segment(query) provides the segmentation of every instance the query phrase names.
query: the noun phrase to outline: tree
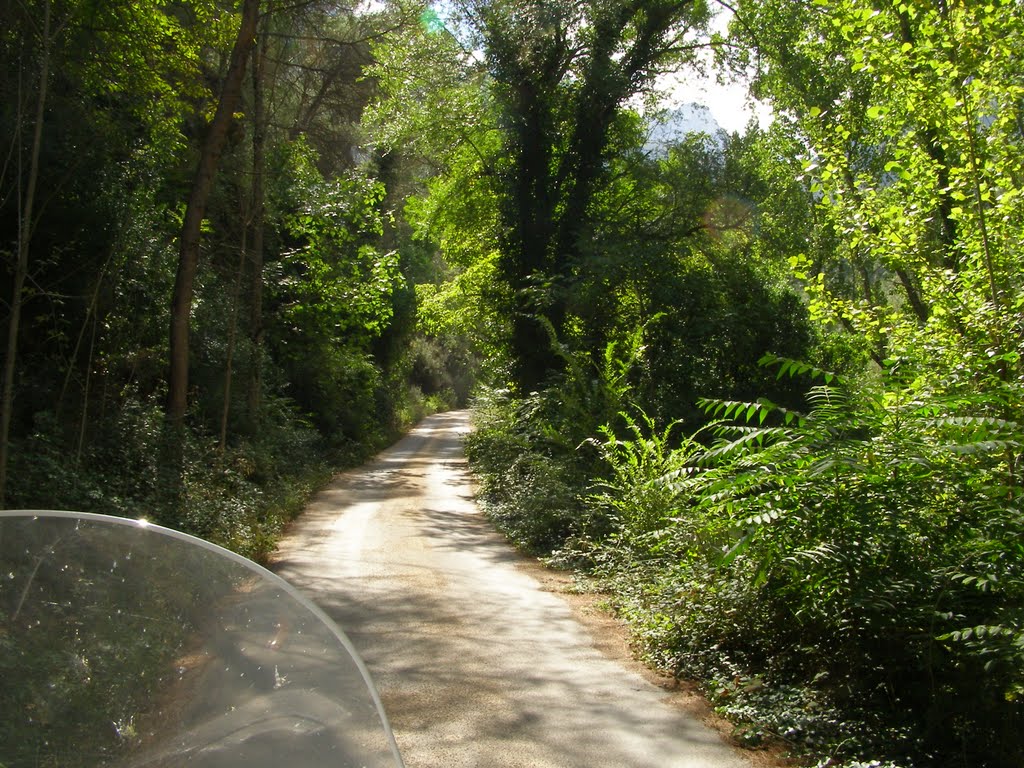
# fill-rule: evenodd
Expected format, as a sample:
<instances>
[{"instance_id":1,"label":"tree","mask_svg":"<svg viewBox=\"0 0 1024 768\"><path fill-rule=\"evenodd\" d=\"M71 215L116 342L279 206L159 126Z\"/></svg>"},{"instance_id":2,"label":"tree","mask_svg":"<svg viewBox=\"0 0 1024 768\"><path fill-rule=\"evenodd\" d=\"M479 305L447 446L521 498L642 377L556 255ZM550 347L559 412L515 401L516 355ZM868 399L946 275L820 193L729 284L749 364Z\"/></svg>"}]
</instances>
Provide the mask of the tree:
<instances>
[{"instance_id":1,"label":"tree","mask_svg":"<svg viewBox=\"0 0 1024 768\"><path fill-rule=\"evenodd\" d=\"M271 501L329 454L327 439L348 416L361 423L337 439L358 454L419 412L406 406L411 292L396 278L395 257L380 230L397 198L385 201L372 164L362 168L355 122L374 84L361 78L370 36L385 36L391 23L386 13L364 14L345 3L264 3L252 90L246 86L233 109L227 94L214 115L228 72L230 84L246 81L227 53L252 47L240 22L254 18L254 4L206 0L166 3L155 0L0 0L0 135L6 160L0 161L0 289L15 311L0 313L2 335L14 345L3 355L8 503L133 515L144 507L153 518L244 549L266 545L278 521ZM160 460L166 424L169 303L182 250L187 245L176 307L174 394L193 416L171 437L179 466ZM319 143L330 150L313 155L318 177L281 206L290 177L288 146ZM218 164L213 142L227 124ZM206 451L220 427L222 450ZM284 279L264 294L267 274ZM350 203L358 213L351 223L343 212ZM203 173L194 173L205 141ZM194 248L201 228L201 256Z\"/></svg>"},{"instance_id":2,"label":"tree","mask_svg":"<svg viewBox=\"0 0 1024 768\"><path fill-rule=\"evenodd\" d=\"M496 206L495 227L463 227L466 241L454 247L464 253L476 249L475 262L497 253L497 275L504 288L491 294L502 301L497 313L509 319L504 345L513 364L512 378L519 392L535 390L563 365L550 334L562 339L570 323L568 300L577 279L588 272L586 247L592 198L608 176L607 160L614 154L613 127L629 100L646 92L658 74L690 61L702 44L692 36L703 29L709 10L701 1L585 3L483 0L462 5L445 23L430 9L423 12L424 30L403 53L382 52L381 80L385 91L398 96L399 114L382 133L389 147L397 146L396 136L408 136L417 148L428 146L410 127L432 122L425 134L448 143L448 149L427 148L434 170L459 176L447 186L450 194L429 206L434 211L453 204L477 219L491 221L487 206ZM457 200L468 184L478 206ZM497 241L484 246L489 234L497 234ZM419 66L421 51L429 65Z\"/></svg>"},{"instance_id":3,"label":"tree","mask_svg":"<svg viewBox=\"0 0 1024 768\"><path fill-rule=\"evenodd\" d=\"M268 122L266 106L266 68L268 64L269 38L269 22L264 18L264 28L252 53L253 57L251 71L253 116L251 194L253 238L251 252L249 331L251 353L247 391L247 415L250 423L256 423L262 396L262 361L264 332L263 319L263 276L266 210L265 187L266 157L266 145Z\"/></svg>"},{"instance_id":4,"label":"tree","mask_svg":"<svg viewBox=\"0 0 1024 768\"><path fill-rule=\"evenodd\" d=\"M480 2L473 6L494 84L503 144L497 171L501 184L499 207L502 224L499 269L512 292L510 345L518 390L525 393L540 387L550 374L561 369L561 359L552 347L548 326L561 338L567 328L568 300L578 279L588 271L586 244L590 229L590 205L606 174L613 125L623 105L651 85L656 75L687 61L701 44L691 36L704 28L708 15L707 4L693 0L680 0L556 3L527 1L519 2Z\"/></svg>"},{"instance_id":5,"label":"tree","mask_svg":"<svg viewBox=\"0 0 1024 768\"><path fill-rule=\"evenodd\" d=\"M189 330L194 281L198 267L202 225L207 203L231 122L240 100L246 65L256 35L259 6L258 0L244 0L240 24L214 117L207 131L184 216L180 240L178 268L172 301L169 353L170 363L167 414L171 425L179 432L182 428L187 407L189 356Z\"/></svg>"},{"instance_id":6,"label":"tree","mask_svg":"<svg viewBox=\"0 0 1024 768\"><path fill-rule=\"evenodd\" d=\"M94 365L106 346L103 318L117 289L126 233L154 210L147 202L134 210L129 209L155 191L155 180L176 158L182 104L201 90L192 79L201 35L186 41L176 20L155 3L100 2L77 0L57 6L49 2L4 3L0 13L4 21L0 57L5 64L0 129L11 151L0 175L0 239L12 245L11 308L4 331L11 346L5 356L7 409L5 447L23 435L39 411L47 409L78 415L78 444L83 442ZM43 81L33 76L42 63L48 70ZM40 189L47 190L44 206L37 197Z\"/></svg>"},{"instance_id":7,"label":"tree","mask_svg":"<svg viewBox=\"0 0 1024 768\"><path fill-rule=\"evenodd\" d=\"M20 188L21 152L19 147L14 150L18 153L19 187L17 199L24 204L19 212L15 267L3 374L2 393L0 397L0 509L4 504L7 472L10 429L13 407L16 365L24 286L28 273L30 248L35 221L34 212L49 79L51 54L54 43L54 31L51 2L44 2L34 114L32 122L32 139L29 152L29 161L24 192ZM21 103L18 107L20 132ZM20 143L21 135L15 135L15 142Z\"/></svg>"},{"instance_id":8,"label":"tree","mask_svg":"<svg viewBox=\"0 0 1024 768\"><path fill-rule=\"evenodd\" d=\"M740 3L734 30L738 38L756 52L756 91L773 100L805 144L805 174L820 202L819 215L841 238L840 258L803 264L801 272L820 275L829 298L815 305L835 322L871 340L876 360L883 360L895 327L927 326L937 312L960 335L970 322L948 299L980 277L992 306L1010 306L999 294L1016 281L1011 231L1020 217L1015 192L1019 175L1019 120L1021 79L1011 64L1019 58L1020 14L1012 3L998 2L984 6L887 4L877 7L859 2L757 1Z\"/></svg>"},{"instance_id":9,"label":"tree","mask_svg":"<svg viewBox=\"0 0 1024 768\"><path fill-rule=\"evenodd\" d=\"M1002 767L1019 764L1024 631L1020 501L1021 473L1021 342L1024 319L1021 254L1024 84L1017 64L1024 53L1024 23L1018 3L873 3L856 0L820 0L814 4L753 0L739 4L735 32L755 51L760 93L773 99L802 148L803 176L817 202L815 212L836 249L793 258L796 276L805 282L815 317L865 347L873 360L852 382L816 390L813 416L791 433L787 426L766 451L760 447L771 425L754 441L749 429L717 455L743 446L758 446L730 469L736 495L761 507L737 511L739 520L754 521L758 567L788 550L796 553L777 573L772 597L798 593L781 583L791 577L816 589L803 600L820 604L824 592L842 596L844 607L824 612L815 620L827 638L813 644L827 664L841 670L860 655L860 667L843 673L867 691L887 691L867 707L864 716L897 725L920 760ZM772 483L787 475L772 453L776 448L800 465L782 497L768 485L751 494L749 467L773 466ZM876 629L846 639L858 650L837 656L827 650L848 627ZM808 464L788 435L823 440ZM751 420L768 416L750 403L715 407ZM870 756L901 758L893 739L884 739ZM783 362L783 372L808 372L811 368ZM789 499L793 516L775 507L779 499Z\"/></svg>"},{"instance_id":10,"label":"tree","mask_svg":"<svg viewBox=\"0 0 1024 768\"><path fill-rule=\"evenodd\" d=\"M470 15L449 21L452 32L423 29L405 51L381 50L380 82L390 101L378 107L388 146L412 146L425 157L426 190L406 206L419 237L438 246L451 271L446 285L421 287L423 314L433 329L459 329L486 351L494 378L526 394L550 382L577 351L592 361L581 370L601 369L609 344L623 344L660 312L667 316L648 327L660 343L648 346L649 360L716 360L691 378L651 373L645 403L659 414L687 410L705 386L722 393L742 378L742 391L765 378L753 363L766 349L747 354L742 376L716 377L729 347L722 339L773 338L792 355L805 348L807 338L798 304L771 288L772 300L756 301L741 290L746 279L751 295L772 279L767 268L747 269L753 248L775 263L795 253L753 237L756 205L772 205L783 184L774 182L770 194L742 187L762 170L730 170L741 150L695 139L674 149L671 158L650 160L642 152L646 120L629 106L646 91L655 72L688 60L699 45L681 19L700 25L702 8L675 7L650 20L634 6L590 6L475 4ZM743 323L756 313L732 313L732 302L750 302L795 324L790 335L766 321L758 334ZM467 28L475 24L486 53L487 77L480 80L480 62ZM725 330L717 310L738 320ZM748 192L752 200L738 204L734 195ZM806 195L786 209L788 214L807 201ZM423 50L427 66L412 68ZM682 317L690 317L689 332L681 333ZM764 173L780 171L766 160Z\"/></svg>"}]
</instances>

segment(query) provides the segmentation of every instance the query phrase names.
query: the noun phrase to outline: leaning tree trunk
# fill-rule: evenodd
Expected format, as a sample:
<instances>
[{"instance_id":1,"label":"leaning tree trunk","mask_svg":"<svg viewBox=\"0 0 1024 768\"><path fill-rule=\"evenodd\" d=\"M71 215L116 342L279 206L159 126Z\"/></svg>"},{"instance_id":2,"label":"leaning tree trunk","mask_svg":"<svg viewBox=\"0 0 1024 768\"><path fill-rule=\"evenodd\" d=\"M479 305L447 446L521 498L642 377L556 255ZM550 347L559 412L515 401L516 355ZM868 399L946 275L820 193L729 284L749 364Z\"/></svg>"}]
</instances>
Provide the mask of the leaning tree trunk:
<instances>
[{"instance_id":1,"label":"leaning tree trunk","mask_svg":"<svg viewBox=\"0 0 1024 768\"><path fill-rule=\"evenodd\" d=\"M18 225L18 246L13 285L0 406L0 508L5 506L10 429L14 400L14 382L16 371L17 350L24 285L28 274L29 252L33 224L32 220L38 175L51 52L51 2L45 2L44 7L42 45L35 119L28 178L22 210Z\"/></svg>"},{"instance_id":2,"label":"leaning tree trunk","mask_svg":"<svg viewBox=\"0 0 1024 768\"><path fill-rule=\"evenodd\" d=\"M241 24L232 52L230 63L215 114L204 141L186 210L180 240L179 261L172 302L169 351L170 363L167 417L176 434L182 432L187 405L189 358L189 334L194 282L198 265L202 220L232 119L240 100L247 59L256 34L259 0L244 0Z\"/></svg>"},{"instance_id":3,"label":"leaning tree trunk","mask_svg":"<svg viewBox=\"0 0 1024 768\"><path fill-rule=\"evenodd\" d=\"M226 451L226 446L231 405L233 374L234 356L236 345L241 284L243 279L247 255L249 218L247 210L248 206L243 203L243 216L242 239L239 255L239 260L232 288L223 385L223 395L218 450L222 454Z\"/></svg>"},{"instance_id":4,"label":"leaning tree trunk","mask_svg":"<svg viewBox=\"0 0 1024 768\"><path fill-rule=\"evenodd\" d=\"M265 30L253 57L252 85L253 89L253 131L251 195L253 232L251 250L251 275L249 332L251 357L248 376L247 408L250 427L256 429L261 405L262 383L263 325L263 278L265 205L264 180L266 121L264 94L265 67L269 36Z\"/></svg>"}]
</instances>

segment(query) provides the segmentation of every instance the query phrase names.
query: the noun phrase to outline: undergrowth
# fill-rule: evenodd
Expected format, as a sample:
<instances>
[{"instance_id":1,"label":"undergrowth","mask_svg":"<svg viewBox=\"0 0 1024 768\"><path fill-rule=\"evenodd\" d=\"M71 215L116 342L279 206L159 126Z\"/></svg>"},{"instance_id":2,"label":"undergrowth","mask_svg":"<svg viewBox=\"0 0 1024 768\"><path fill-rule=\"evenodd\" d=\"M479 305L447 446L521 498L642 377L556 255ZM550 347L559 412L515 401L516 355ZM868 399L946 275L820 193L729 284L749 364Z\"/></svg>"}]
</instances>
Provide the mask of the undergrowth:
<instances>
[{"instance_id":1,"label":"undergrowth","mask_svg":"<svg viewBox=\"0 0 1024 768\"><path fill-rule=\"evenodd\" d=\"M696 435L681 434L677 424L659 427L633 406L583 438L557 421L558 389L521 400L496 392L479 404L469 451L484 497L499 524L524 546L595 578L633 629L636 646L650 663L672 674L700 681L714 706L735 723L737 740L749 746L780 741L809 764L840 766L1015 768L1024 763L1024 525L1017 473L1024 431L1015 417L1021 394L1012 383L986 394L936 389L889 373L885 383L847 380L788 360L765 360L783 375L805 375L815 381L800 412L762 401L704 400L707 423Z\"/></svg>"},{"instance_id":2,"label":"undergrowth","mask_svg":"<svg viewBox=\"0 0 1024 768\"><path fill-rule=\"evenodd\" d=\"M97 422L88 444L75 454L58 419L51 412L38 413L31 434L13 447L8 507L14 509L60 509L145 519L204 538L260 562L271 553L285 524L300 513L311 497L338 469L358 465L424 416L449 406L442 395L423 396L410 394L392 425L383 426L359 442L327 440L285 399L264 402L260 427L220 451L215 437L194 426L180 435L167 435L164 413L158 402L137 397L125 397L118 411ZM174 470L167 443L182 439L180 473Z\"/></svg>"}]
</instances>

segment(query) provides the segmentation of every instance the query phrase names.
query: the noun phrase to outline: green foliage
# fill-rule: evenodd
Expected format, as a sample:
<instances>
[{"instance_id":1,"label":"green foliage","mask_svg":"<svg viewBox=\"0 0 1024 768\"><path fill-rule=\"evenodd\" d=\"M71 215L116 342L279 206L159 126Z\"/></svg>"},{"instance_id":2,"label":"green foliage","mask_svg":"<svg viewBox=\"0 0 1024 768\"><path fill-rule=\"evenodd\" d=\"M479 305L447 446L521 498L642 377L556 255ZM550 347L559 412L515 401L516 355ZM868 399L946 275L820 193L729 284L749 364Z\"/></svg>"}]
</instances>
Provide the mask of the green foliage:
<instances>
[{"instance_id":1,"label":"green foliage","mask_svg":"<svg viewBox=\"0 0 1024 768\"><path fill-rule=\"evenodd\" d=\"M765 206L795 237L774 240L808 294L810 314L828 343L816 359L841 362L849 376L836 378L817 365L774 359L780 377L817 377L804 409L766 392L702 401L717 438L675 479L674 522L640 564L621 548L610 547L600 564L656 660L708 679L723 711L750 722L744 738L762 728L846 760L888 757L909 764L1018 765L1022 758L1021 664L1020 367L1020 77L1006 68L1020 55L1020 15L1012 2L962 6L751 0L737 6L735 35L757 52L756 89L780 108L774 142L791 158L803 152L802 180L816 204L800 218L799 191L791 188L793 207ZM787 189L774 165L755 164L776 189ZM657 414L664 424L681 413Z\"/></svg>"},{"instance_id":2,"label":"green foliage","mask_svg":"<svg viewBox=\"0 0 1024 768\"><path fill-rule=\"evenodd\" d=\"M300 139L287 149L292 179L285 189L284 199L277 203L283 210L285 228L294 247L286 252L278 265L281 274L275 284L282 307L281 322L306 336L332 338L343 335L361 342L379 334L391 318L391 294L398 276L397 253L380 254L371 242L382 234L384 222L379 206L385 191L381 182L357 173L331 179L322 178L315 166L316 154Z\"/></svg>"},{"instance_id":3,"label":"green foliage","mask_svg":"<svg viewBox=\"0 0 1024 768\"><path fill-rule=\"evenodd\" d=\"M657 70L692 58L692 51L672 43L678 33L701 29L708 15L705 3L661 3L656 10L625 2L575 4L511 0L466 5L463 23L485 55L490 76L489 90L501 143L485 168L497 211L497 265L508 303L500 309L509 321L506 346L514 385L521 396L542 388L551 376L561 373L563 357L551 346L546 324L564 344L580 323L585 337L589 336L588 315L576 315L572 303L580 275L603 272L585 246L593 232L592 202L612 177L610 160L616 153L628 119L623 113L627 101L649 87ZM600 338L590 349L603 349Z\"/></svg>"},{"instance_id":4,"label":"green foliage","mask_svg":"<svg viewBox=\"0 0 1024 768\"><path fill-rule=\"evenodd\" d=\"M522 400L515 399L508 391L484 391L474 404L474 429L465 439L465 451L480 479L479 496L489 514L514 542L530 552L549 552L584 525L581 513L583 508L578 491L587 477L582 467L572 460L572 453L548 418L557 414L557 404L550 398L538 395Z\"/></svg>"},{"instance_id":5,"label":"green foliage","mask_svg":"<svg viewBox=\"0 0 1024 768\"><path fill-rule=\"evenodd\" d=\"M627 378L636 402L660 424L681 418L692 431L703 419L693 404L700 395L749 398L764 393L786 403L798 402L801 393L789 382L776 382L755 363L767 351L798 357L808 353L813 338L804 303L780 273L779 266L802 239L795 231L787 242L777 231L778 224L764 226L789 194L788 207L798 209L798 195L764 176L782 172L769 159L770 146L762 146L762 136L728 139L724 148L700 136L690 136L651 159L632 149L614 160L615 179L600 191L591 208L593 235L585 244L586 260L574 274L568 306L571 318L558 341L566 347L589 355L598 366L610 340L623 344L636 328L645 325L643 358ZM595 403L607 421L615 414Z\"/></svg>"},{"instance_id":6,"label":"green foliage","mask_svg":"<svg viewBox=\"0 0 1024 768\"><path fill-rule=\"evenodd\" d=\"M380 208L386 191L382 183L358 171L326 179L317 168L317 155L303 139L283 146L276 160L283 177L275 188L273 206L281 220L285 247L280 258L266 267L273 276L269 298L275 309L267 341L288 382L288 393L308 415L318 429L338 449L359 455L362 445L378 445L391 426L387 373L374 354L375 346L395 322L396 295L402 282L398 252L380 253L377 246L387 221Z\"/></svg>"},{"instance_id":7,"label":"green foliage","mask_svg":"<svg viewBox=\"0 0 1024 768\"><path fill-rule=\"evenodd\" d=\"M550 324L551 345L562 358L564 371L545 390L521 399L506 391L493 392L476 403L479 425L467 442L468 455L482 481L482 493L500 523L531 550L544 552L558 549L565 558L587 557L591 546L615 530L622 546L655 547L653 536L663 529L678 493L664 478L681 467L686 455L679 443L696 447L696 443L680 440L676 421L659 433L638 403L651 368L652 345L647 342L665 319L660 315L606 343L600 358L559 343ZM596 483L588 503L581 490Z\"/></svg>"},{"instance_id":8,"label":"green foliage","mask_svg":"<svg viewBox=\"0 0 1024 768\"><path fill-rule=\"evenodd\" d=\"M812 313L824 323L835 324L861 336L878 364L888 356L888 348L926 324L934 333L958 335L981 320L983 303L996 311L1013 311L1019 281L1020 172L1020 76L1006 69L1019 54L1020 16L1012 2L950 7L892 3L880 8L854 0L809 4L777 0L742 3L743 25L736 25L737 35L753 43L761 57L757 88L795 118L791 132L811 150L803 154L804 180L818 200L817 229L835 245L831 252L807 252L797 268L809 281ZM980 322L993 345L1006 344L987 322Z\"/></svg>"},{"instance_id":9,"label":"green foliage","mask_svg":"<svg viewBox=\"0 0 1024 768\"><path fill-rule=\"evenodd\" d=\"M748 722L743 734L775 734L811 749L831 744L837 757L884 757L913 762L925 754L967 754L972 765L1013 766L1024 748L1016 737L1024 714L1019 703L1024 659L1020 646L1024 581L1021 517L1007 459L1024 438L1018 423L984 414L993 403L984 396L950 398L911 387L854 389L851 383L799 363L775 360L780 375L813 373L830 380L807 395L811 410L802 415L764 401L704 401L717 441L698 452L684 445L673 467L662 476L671 523L645 555L639 575L636 556L610 544L602 567L655 659L679 672L717 681L711 691L724 712ZM639 516L651 479L628 468L669 464L656 440L633 440L628 451L606 452L616 468L618 502L636 501Z\"/></svg>"},{"instance_id":10,"label":"green foliage","mask_svg":"<svg viewBox=\"0 0 1024 768\"><path fill-rule=\"evenodd\" d=\"M704 420L693 404L702 395L750 399L762 393L786 403L799 404L800 394L792 382L774 380L755 362L768 351L791 355L809 349L812 338L805 307L792 290L769 275L742 254L709 258L694 257L649 286L650 301L667 314L663 320L653 325L647 340L648 367L637 377L639 399L661 422L682 418L691 431Z\"/></svg>"},{"instance_id":11,"label":"green foliage","mask_svg":"<svg viewBox=\"0 0 1024 768\"><path fill-rule=\"evenodd\" d=\"M651 324L657 324L663 317L659 314L649 321L630 330L623 330L620 337L607 342L599 358L559 343L553 327L546 325L552 346L564 360L564 373L557 377L546 395L559 405L552 417L558 419L557 428L567 446L576 445L595 433L603 425L617 420L632 403L633 389L632 379L638 369L644 365L649 350L645 342Z\"/></svg>"},{"instance_id":12,"label":"green foliage","mask_svg":"<svg viewBox=\"0 0 1024 768\"><path fill-rule=\"evenodd\" d=\"M670 435L678 423L673 423L658 433L651 418L641 413L641 424L623 412L618 419L625 424L623 432L630 436L621 439L606 425L600 428L603 440L591 440L599 450L600 458L612 469L610 478L599 483L589 501L605 512L607 520L616 530L619 543L638 544L655 551L660 543L652 534L662 534L676 512L679 494L674 482L681 472L685 472L691 451L696 449L696 444L687 441L685 448L677 448Z\"/></svg>"},{"instance_id":13,"label":"green foliage","mask_svg":"<svg viewBox=\"0 0 1024 768\"><path fill-rule=\"evenodd\" d=\"M331 464L356 461L443 400L410 390L408 347L416 321L406 231L395 217L397 180L370 166L354 169L353 128L371 87L362 77L369 29L385 14L350 15L334 4L283 8L263 16L255 49L267 57L250 67L241 105L233 119L207 211L191 321L191 409L180 437L165 434L160 405L166 393L168 307L184 203L238 22L237 8L204 0L172 3L72 0L5 4L0 34L0 137L11 152L0 180L0 253L11 253L19 235L41 54L48 41L50 70L39 162L39 188L48 192L32 223L32 263L23 304L11 425L11 485L6 505L79 509L153 519L191 531L259 558L273 547L273 537ZM52 10L51 40L41 40L43 8ZM224 446L214 439L225 414ZM12 280L0 275L7 303Z\"/></svg>"},{"instance_id":14,"label":"green foliage","mask_svg":"<svg viewBox=\"0 0 1024 768\"><path fill-rule=\"evenodd\" d=\"M443 254L445 268L437 271L434 282L423 282L416 285L418 326L422 332L437 337L461 337L495 370L506 355L504 342L508 335L509 320L500 310L507 305L507 293L501 285L498 271L493 199L472 179L455 172L444 178L445 189L440 183L431 183L429 197L412 198L407 202L406 213L413 227L417 241ZM467 205L473 206L474 211L465 211Z\"/></svg>"},{"instance_id":15,"label":"green foliage","mask_svg":"<svg viewBox=\"0 0 1024 768\"><path fill-rule=\"evenodd\" d=\"M376 423L375 416L376 395L382 383L380 371L369 356L334 346L325 344L294 347L289 351L294 357L289 367L289 374L293 377L292 392L298 403L310 411L320 431L335 442L359 441L369 436Z\"/></svg>"},{"instance_id":16,"label":"green foliage","mask_svg":"<svg viewBox=\"0 0 1024 768\"><path fill-rule=\"evenodd\" d=\"M777 265L801 248L808 206L806 190L785 175L793 163L779 159L783 136L734 138L723 148L697 137L686 138L662 157L643 156L644 119L626 105L630 95L647 89L652 68L689 60L691 53L666 44L674 32L701 29L708 9L702 4L666 7L653 16L630 4L548 4L487 2L450 10L446 30L417 26L405 50L381 51L380 78L387 98L377 106L374 124L389 150L425 153L423 146L443 138L447 148L433 153L423 191L408 200L405 212L424 246L435 245L450 269L441 283L417 286L424 330L466 335L485 358L484 372L497 387L512 385L521 396L555 385L575 403L591 401L578 411L592 429L573 432L583 440L622 406L592 400L605 390L588 387L609 343L625 344L632 331L660 314L645 336L644 364L633 368L628 382L644 409L660 421L700 418L692 405L698 395L749 396L764 390L784 401L798 395L776 391L753 362L769 349L792 356L805 355L810 341L804 305L779 278ZM450 110L422 97L427 92L455 95ZM574 46L558 37L560 23L574 30ZM424 123L424 112L432 119L430 132L408 130ZM468 53L479 38L486 61ZM423 66L411 67L408 57L423 54ZM540 59L552 62L548 69L533 66ZM794 233L785 228L795 221L803 227ZM486 64L492 80L479 79Z\"/></svg>"},{"instance_id":17,"label":"green foliage","mask_svg":"<svg viewBox=\"0 0 1024 768\"><path fill-rule=\"evenodd\" d=\"M381 96L368 111L363 121L378 148L384 152L409 155L430 163L445 166L450 162L461 163L470 158L482 159L477 147L480 142L489 142L486 131L490 124L482 66L473 56L469 55L432 9L423 14L432 14L430 23L414 23L398 38L381 38L373 47L373 62L368 68L368 74L375 78ZM473 195L460 195L453 204L472 203ZM415 13L419 9L409 8L405 11Z\"/></svg>"},{"instance_id":18,"label":"green foliage","mask_svg":"<svg viewBox=\"0 0 1024 768\"><path fill-rule=\"evenodd\" d=\"M259 560L273 550L275 536L328 475L323 442L317 432L298 418L289 402L272 400L267 403L261 432L221 455L211 437L189 432L183 482L169 473L166 460L165 427L162 407L132 394L124 399L118 412L107 415L81 457L70 465L62 425L50 414L37 414L36 430L14 451L9 505L13 508L45 508L70 509L133 518L143 517L168 526L183 529Z\"/></svg>"}]
</instances>

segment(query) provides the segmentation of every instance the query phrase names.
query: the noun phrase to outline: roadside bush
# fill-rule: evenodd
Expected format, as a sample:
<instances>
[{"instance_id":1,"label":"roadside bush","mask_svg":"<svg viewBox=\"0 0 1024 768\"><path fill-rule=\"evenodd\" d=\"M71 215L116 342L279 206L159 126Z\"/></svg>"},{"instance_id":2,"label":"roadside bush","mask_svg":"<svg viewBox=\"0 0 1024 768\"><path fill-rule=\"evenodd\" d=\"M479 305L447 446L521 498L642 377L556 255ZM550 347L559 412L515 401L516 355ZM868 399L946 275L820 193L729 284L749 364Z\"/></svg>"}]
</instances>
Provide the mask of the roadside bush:
<instances>
[{"instance_id":1,"label":"roadside bush","mask_svg":"<svg viewBox=\"0 0 1024 768\"><path fill-rule=\"evenodd\" d=\"M130 394L122 399L119 408L97 423L90 440L75 461L69 462L69 439L51 413L36 414L35 429L12 455L9 508L64 509L146 519L205 538L258 560L272 550L277 533L328 476L325 442L286 400L268 397L263 404L261 430L223 452L218 452L215 439L194 429L184 432L182 476L176 477L167 456L164 411L155 401Z\"/></svg>"},{"instance_id":2,"label":"roadside bush","mask_svg":"<svg viewBox=\"0 0 1024 768\"><path fill-rule=\"evenodd\" d=\"M370 357L357 351L325 344L313 345L302 354L294 354L287 362L287 376L290 383L290 392L299 406L309 413L317 429L331 441L341 446L348 442L372 441L372 433L377 427L377 392L381 385L381 373Z\"/></svg>"},{"instance_id":3,"label":"roadside bush","mask_svg":"<svg viewBox=\"0 0 1024 768\"><path fill-rule=\"evenodd\" d=\"M891 759L910 765L948 765L955 755L959 764L1003 768L1019 765L1024 752L1021 682L1024 671L1024 527L1014 478L1016 452L1023 441L1018 423L989 414L1005 411L1002 398L940 396L919 386L859 389L830 376L810 394L811 411L800 415L767 402L704 402L719 441L699 452L683 448L683 469L670 468L660 479L676 493L664 530L640 552L621 547L622 534L608 538L599 570L653 661L677 673L704 679L721 711L746 723L740 732L746 742L771 734L815 750L827 749L837 760ZM604 451L619 485L609 488L617 504L649 504L649 480L620 470L628 451ZM661 446L649 440L633 440L629 451L647 451L650 466L664 462ZM782 372L808 371L809 367L782 361ZM630 457L627 467L645 463Z\"/></svg>"},{"instance_id":4,"label":"roadside bush","mask_svg":"<svg viewBox=\"0 0 1024 768\"><path fill-rule=\"evenodd\" d=\"M572 449L543 415L548 405L541 394L518 401L506 391L490 390L481 394L474 405L474 429L465 439L466 453L480 481L479 498L498 525L518 545L531 552L547 553L575 534L583 518L583 505L577 489L583 486L587 475L585 467L577 460Z\"/></svg>"}]
</instances>

